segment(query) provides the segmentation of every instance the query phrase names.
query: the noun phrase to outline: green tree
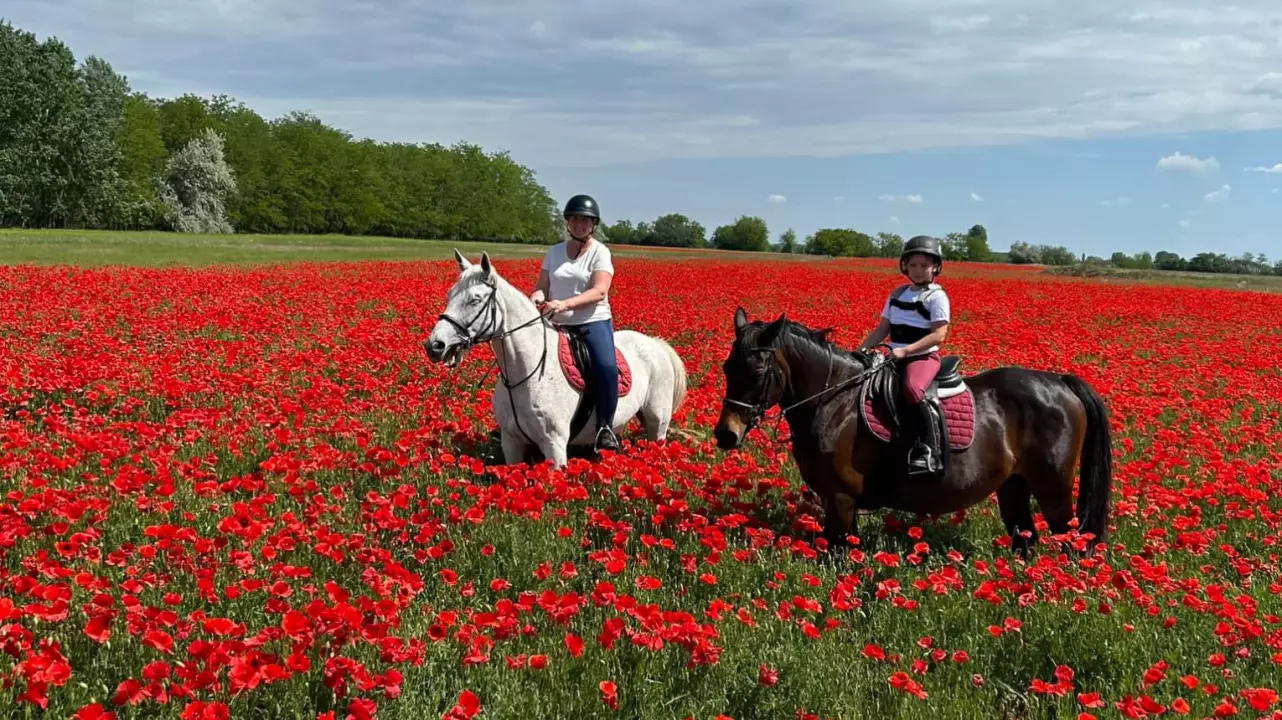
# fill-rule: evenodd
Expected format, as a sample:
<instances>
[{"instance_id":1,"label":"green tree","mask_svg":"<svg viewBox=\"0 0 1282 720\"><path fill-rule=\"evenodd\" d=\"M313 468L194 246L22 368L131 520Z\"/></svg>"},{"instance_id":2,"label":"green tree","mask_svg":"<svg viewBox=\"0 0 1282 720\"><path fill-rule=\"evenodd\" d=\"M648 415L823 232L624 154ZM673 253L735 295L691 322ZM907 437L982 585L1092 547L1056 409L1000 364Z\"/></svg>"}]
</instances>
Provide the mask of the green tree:
<instances>
[{"instance_id":1,"label":"green tree","mask_svg":"<svg viewBox=\"0 0 1282 720\"><path fill-rule=\"evenodd\" d=\"M1040 257L1042 264L1053 266L1066 266L1075 265L1077 258L1068 248L1061 246L1055 246L1039 245L1034 247Z\"/></svg>"},{"instance_id":2,"label":"green tree","mask_svg":"<svg viewBox=\"0 0 1282 720\"><path fill-rule=\"evenodd\" d=\"M634 245L639 244L638 233L637 229L630 220L620 220L611 225L603 225L602 227L606 228L609 241L614 244L623 244Z\"/></svg>"},{"instance_id":3,"label":"green tree","mask_svg":"<svg viewBox=\"0 0 1282 720\"><path fill-rule=\"evenodd\" d=\"M806 251L810 254L855 257L871 257L877 254L877 246L873 238L864 233L852 229L842 228L824 228L816 231L807 244Z\"/></svg>"},{"instance_id":4,"label":"green tree","mask_svg":"<svg viewBox=\"0 0 1282 720\"><path fill-rule=\"evenodd\" d=\"M1179 254L1166 251L1158 251L1154 257L1154 268L1161 270L1184 270L1188 267L1186 262Z\"/></svg>"},{"instance_id":5,"label":"green tree","mask_svg":"<svg viewBox=\"0 0 1282 720\"><path fill-rule=\"evenodd\" d=\"M78 169L71 181L71 206L69 220L76 225L86 227L116 226L121 218L120 205L124 193L119 170L122 154L117 142L129 90L127 81L115 72L106 61L91 56L78 68L78 78L83 95L74 121L77 129L76 141L62 159L70 166Z\"/></svg>"},{"instance_id":6,"label":"green tree","mask_svg":"<svg viewBox=\"0 0 1282 720\"><path fill-rule=\"evenodd\" d=\"M207 129L170 158L158 182L157 192L166 209L166 219L173 229L187 233L231 233L235 230L226 219L226 199L236 191L235 179L224 158L222 137L211 129Z\"/></svg>"},{"instance_id":7,"label":"green tree","mask_svg":"<svg viewBox=\"0 0 1282 720\"><path fill-rule=\"evenodd\" d=\"M942 251L946 261L965 261L969 259L968 251L969 249L968 237L960 233L952 232L945 236L942 241Z\"/></svg>"},{"instance_id":8,"label":"green tree","mask_svg":"<svg viewBox=\"0 0 1282 720\"><path fill-rule=\"evenodd\" d=\"M81 169L65 159L77 157L82 131L84 92L71 50L55 37L39 43L33 34L18 30L6 22L0 22L0 217L6 225L33 227L65 226L70 221L76 208L81 207L77 178Z\"/></svg>"},{"instance_id":9,"label":"green tree","mask_svg":"<svg viewBox=\"0 0 1282 720\"><path fill-rule=\"evenodd\" d=\"M788 254L794 254L800 251L795 232L791 227L783 232L780 236L779 242L776 249L779 253Z\"/></svg>"},{"instance_id":10,"label":"green tree","mask_svg":"<svg viewBox=\"0 0 1282 720\"><path fill-rule=\"evenodd\" d=\"M1041 260L1040 253L1028 243L1023 241L1018 241L1012 243L1008 252L1009 260L1012 264L1040 264Z\"/></svg>"},{"instance_id":11,"label":"green tree","mask_svg":"<svg viewBox=\"0 0 1282 720\"><path fill-rule=\"evenodd\" d=\"M876 252L877 256L885 258L897 258L903 253L904 241L902 237L896 233L882 232L878 232L876 238L877 247Z\"/></svg>"},{"instance_id":12,"label":"green tree","mask_svg":"<svg viewBox=\"0 0 1282 720\"><path fill-rule=\"evenodd\" d=\"M740 216L732 224L720 226L715 230L712 239L712 246L718 249L727 250L756 251L764 252L769 250L769 237L767 224L762 218L751 216Z\"/></svg>"},{"instance_id":13,"label":"green tree","mask_svg":"<svg viewBox=\"0 0 1282 720\"><path fill-rule=\"evenodd\" d=\"M977 224L971 227L965 235L966 255L965 259L974 262L986 262L990 260L992 254L988 244L987 232L983 225Z\"/></svg>"},{"instance_id":14,"label":"green tree","mask_svg":"<svg viewBox=\"0 0 1282 720\"><path fill-rule=\"evenodd\" d=\"M704 247L706 243L705 229L701 224L679 213L672 213L657 218L646 235L644 244L668 247Z\"/></svg>"},{"instance_id":15,"label":"green tree","mask_svg":"<svg viewBox=\"0 0 1282 720\"><path fill-rule=\"evenodd\" d=\"M117 216L118 226L134 228L153 228L159 224L163 216L163 208L156 193L153 180L163 169L167 153L160 131L159 115L155 105L139 92L126 97L122 110L122 120L117 129L115 141L119 149L118 175L121 183L121 193Z\"/></svg>"}]
</instances>

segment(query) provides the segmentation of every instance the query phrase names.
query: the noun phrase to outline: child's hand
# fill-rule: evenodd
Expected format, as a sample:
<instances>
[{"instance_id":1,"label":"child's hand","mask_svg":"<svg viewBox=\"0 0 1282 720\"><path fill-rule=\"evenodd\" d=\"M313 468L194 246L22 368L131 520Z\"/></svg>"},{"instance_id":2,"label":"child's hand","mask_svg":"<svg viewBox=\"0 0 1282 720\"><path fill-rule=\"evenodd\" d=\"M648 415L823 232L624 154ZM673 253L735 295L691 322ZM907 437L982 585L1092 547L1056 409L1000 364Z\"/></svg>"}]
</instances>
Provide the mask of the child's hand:
<instances>
[{"instance_id":1,"label":"child's hand","mask_svg":"<svg viewBox=\"0 0 1282 720\"><path fill-rule=\"evenodd\" d=\"M901 360L908 356L904 348L900 347L898 348L893 348L890 353L891 357L896 360Z\"/></svg>"}]
</instances>

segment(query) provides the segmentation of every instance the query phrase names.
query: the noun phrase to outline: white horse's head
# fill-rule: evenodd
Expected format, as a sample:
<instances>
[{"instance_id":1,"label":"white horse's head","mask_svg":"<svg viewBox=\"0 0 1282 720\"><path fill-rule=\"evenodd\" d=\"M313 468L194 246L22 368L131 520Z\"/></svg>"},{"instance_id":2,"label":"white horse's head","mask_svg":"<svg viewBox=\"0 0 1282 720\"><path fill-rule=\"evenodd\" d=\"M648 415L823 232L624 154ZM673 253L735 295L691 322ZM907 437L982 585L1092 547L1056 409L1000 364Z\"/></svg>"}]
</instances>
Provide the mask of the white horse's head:
<instances>
[{"instance_id":1,"label":"white horse's head","mask_svg":"<svg viewBox=\"0 0 1282 720\"><path fill-rule=\"evenodd\" d=\"M428 359L433 362L442 362L449 366L456 366L472 346L486 342L503 333L505 320L505 307L500 288L504 282L492 265L488 253L483 253L479 265L473 265L455 248L454 253L461 273L447 294L447 304L424 345Z\"/></svg>"}]
</instances>

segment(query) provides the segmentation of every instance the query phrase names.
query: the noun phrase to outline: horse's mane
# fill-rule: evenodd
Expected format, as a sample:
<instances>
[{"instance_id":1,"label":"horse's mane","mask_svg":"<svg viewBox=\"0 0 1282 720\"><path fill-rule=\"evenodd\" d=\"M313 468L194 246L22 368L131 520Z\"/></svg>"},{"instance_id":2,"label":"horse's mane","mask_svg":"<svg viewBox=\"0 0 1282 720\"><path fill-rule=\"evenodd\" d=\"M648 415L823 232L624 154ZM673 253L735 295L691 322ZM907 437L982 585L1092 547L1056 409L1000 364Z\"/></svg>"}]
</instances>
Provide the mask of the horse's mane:
<instances>
[{"instance_id":1,"label":"horse's mane","mask_svg":"<svg viewBox=\"0 0 1282 720\"><path fill-rule=\"evenodd\" d=\"M841 361L845 361L862 368L866 365L861 357L831 341L828 337L833 328L824 328L812 329L799 322L784 318L782 330L776 337L774 344L796 350L802 350L818 359L831 355ZM748 328L752 329L753 340L772 322L758 320L749 323ZM750 333L743 332L739 343L746 345Z\"/></svg>"}]
</instances>

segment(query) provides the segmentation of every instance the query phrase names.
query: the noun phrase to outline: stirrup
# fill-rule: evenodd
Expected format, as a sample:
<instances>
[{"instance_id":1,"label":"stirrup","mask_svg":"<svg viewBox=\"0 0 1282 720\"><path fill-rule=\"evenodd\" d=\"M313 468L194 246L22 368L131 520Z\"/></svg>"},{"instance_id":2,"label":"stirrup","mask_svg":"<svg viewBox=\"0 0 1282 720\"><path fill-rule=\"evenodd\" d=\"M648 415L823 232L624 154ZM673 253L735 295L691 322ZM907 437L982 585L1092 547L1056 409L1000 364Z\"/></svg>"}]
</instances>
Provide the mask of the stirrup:
<instances>
[{"instance_id":1,"label":"stirrup","mask_svg":"<svg viewBox=\"0 0 1282 720\"><path fill-rule=\"evenodd\" d=\"M599 453L602 450L609 450L613 452L618 452L620 448L619 442L611 427L603 426L598 429L594 443L594 450Z\"/></svg>"},{"instance_id":2,"label":"stirrup","mask_svg":"<svg viewBox=\"0 0 1282 720\"><path fill-rule=\"evenodd\" d=\"M913 476L938 474L941 464L938 455L929 446L919 442L910 452L908 458L908 475Z\"/></svg>"}]
</instances>

